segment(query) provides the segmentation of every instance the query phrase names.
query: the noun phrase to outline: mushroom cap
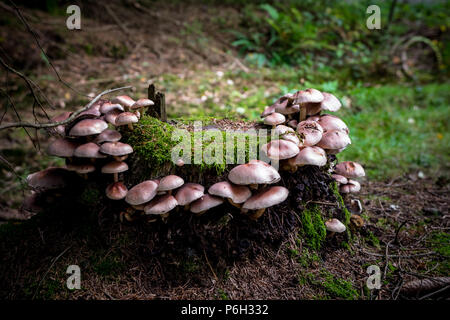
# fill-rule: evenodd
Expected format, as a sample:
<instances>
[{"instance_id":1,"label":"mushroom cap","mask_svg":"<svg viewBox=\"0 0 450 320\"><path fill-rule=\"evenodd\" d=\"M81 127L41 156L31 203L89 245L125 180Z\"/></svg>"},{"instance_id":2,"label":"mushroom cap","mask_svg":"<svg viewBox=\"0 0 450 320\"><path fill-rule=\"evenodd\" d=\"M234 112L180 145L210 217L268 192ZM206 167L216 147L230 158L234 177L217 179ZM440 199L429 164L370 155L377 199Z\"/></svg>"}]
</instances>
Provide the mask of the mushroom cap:
<instances>
[{"instance_id":1,"label":"mushroom cap","mask_svg":"<svg viewBox=\"0 0 450 320\"><path fill-rule=\"evenodd\" d=\"M310 120L304 120L299 123L297 127L297 131L303 138L303 142L299 145L304 146L312 146L316 144L322 139L323 135L323 130L321 126L321 125L314 121Z\"/></svg>"},{"instance_id":2,"label":"mushroom cap","mask_svg":"<svg viewBox=\"0 0 450 320\"><path fill-rule=\"evenodd\" d=\"M239 165L231 169L228 175L228 179L233 183L239 185L262 184L270 184L278 182L281 178L277 170L268 164L262 161L258 160L252 160L246 164Z\"/></svg>"},{"instance_id":3,"label":"mushroom cap","mask_svg":"<svg viewBox=\"0 0 450 320\"><path fill-rule=\"evenodd\" d=\"M292 128L296 129L298 125L298 121L294 119L289 121L288 121L287 125Z\"/></svg>"},{"instance_id":4,"label":"mushroom cap","mask_svg":"<svg viewBox=\"0 0 450 320\"><path fill-rule=\"evenodd\" d=\"M348 179L348 183L340 186L339 191L342 193L356 193L360 191L361 187L360 183L358 181L354 180Z\"/></svg>"},{"instance_id":5,"label":"mushroom cap","mask_svg":"<svg viewBox=\"0 0 450 320\"><path fill-rule=\"evenodd\" d=\"M44 170L33 173L28 175L26 179L28 186L34 189L41 191L64 188L73 182L74 175L67 169L63 168L50 167Z\"/></svg>"},{"instance_id":6,"label":"mushroom cap","mask_svg":"<svg viewBox=\"0 0 450 320\"><path fill-rule=\"evenodd\" d=\"M231 199L235 203L239 204L245 202L252 194L249 188L245 186L241 186L235 185L227 181L222 181L224 182L219 182L212 185L208 190L209 194L225 198Z\"/></svg>"},{"instance_id":7,"label":"mushroom cap","mask_svg":"<svg viewBox=\"0 0 450 320\"><path fill-rule=\"evenodd\" d=\"M292 158L298 154L300 150L296 144L290 141L286 140L274 140L262 146L261 148L266 154L268 158L280 160Z\"/></svg>"},{"instance_id":8,"label":"mushroom cap","mask_svg":"<svg viewBox=\"0 0 450 320\"><path fill-rule=\"evenodd\" d=\"M174 196L168 194L160 197L155 198L151 201L144 207L144 211L146 214L150 214L159 215L164 214L170 211L175 208L178 204L178 203Z\"/></svg>"},{"instance_id":9,"label":"mushroom cap","mask_svg":"<svg viewBox=\"0 0 450 320\"><path fill-rule=\"evenodd\" d=\"M201 197L192 203L191 202L190 211L194 213L200 213L206 211L223 203L224 202L223 198L207 194L206 194Z\"/></svg>"},{"instance_id":10,"label":"mushroom cap","mask_svg":"<svg viewBox=\"0 0 450 320\"><path fill-rule=\"evenodd\" d=\"M125 198L126 202L131 205L139 205L147 202L153 199L156 195L156 191L158 186L157 182L151 180L147 180L136 185L129 190Z\"/></svg>"},{"instance_id":11,"label":"mushroom cap","mask_svg":"<svg viewBox=\"0 0 450 320\"><path fill-rule=\"evenodd\" d=\"M275 126L276 125L284 123L286 120L285 116L282 114L275 112L272 113L264 118L264 124Z\"/></svg>"},{"instance_id":12,"label":"mushroom cap","mask_svg":"<svg viewBox=\"0 0 450 320\"><path fill-rule=\"evenodd\" d=\"M286 140L295 143L297 146L300 142L300 141L298 137L295 133L295 131L293 128L283 125L279 125L275 128L274 132L278 134L280 137L280 139Z\"/></svg>"},{"instance_id":13,"label":"mushroom cap","mask_svg":"<svg viewBox=\"0 0 450 320\"><path fill-rule=\"evenodd\" d=\"M280 135L281 135L288 133L292 133L296 131L292 128L288 126L284 125L277 125L275 129L274 128L274 132Z\"/></svg>"},{"instance_id":14,"label":"mushroom cap","mask_svg":"<svg viewBox=\"0 0 450 320\"><path fill-rule=\"evenodd\" d=\"M322 126L324 132L329 131L335 130L339 130L343 131L348 134L349 130L347 126L339 117L332 115L327 114L322 116L316 121Z\"/></svg>"},{"instance_id":15,"label":"mushroom cap","mask_svg":"<svg viewBox=\"0 0 450 320\"><path fill-rule=\"evenodd\" d=\"M332 174L331 176L334 180L340 184L346 184L348 183L348 179L345 177L341 175L337 174Z\"/></svg>"},{"instance_id":16,"label":"mushroom cap","mask_svg":"<svg viewBox=\"0 0 450 320\"><path fill-rule=\"evenodd\" d=\"M160 180L160 182L157 191L167 191L175 189L182 186L184 184L184 180L180 177L176 175L168 175Z\"/></svg>"},{"instance_id":17,"label":"mushroom cap","mask_svg":"<svg viewBox=\"0 0 450 320\"><path fill-rule=\"evenodd\" d=\"M365 172L363 167L358 163L351 161L343 161L345 162L338 163L335 168L335 173L343 176L347 178L357 178L365 176Z\"/></svg>"},{"instance_id":18,"label":"mushroom cap","mask_svg":"<svg viewBox=\"0 0 450 320\"><path fill-rule=\"evenodd\" d=\"M121 142L104 142L100 147L100 152L104 154L115 156L121 156L129 154L133 152L133 148L129 145Z\"/></svg>"},{"instance_id":19,"label":"mushroom cap","mask_svg":"<svg viewBox=\"0 0 450 320\"><path fill-rule=\"evenodd\" d=\"M106 129L95 138L94 142L98 143L99 144L105 142L115 142L119 141L122 137L122 135L118 131L110 129Z\"/></svg>"},{"instance_id":20,"label":"mushroom cap","mask_svg":"<svg viewBox=\"0 0 450 320\"><path fill-rule=\"evenodd\" d=\"M337 154L341 152L347 148L345 146L344 148L336 149L328 149L326 150L327 154Z\"/></svg>"},{"instance_id":21,"label":"mushroom cap","mask_svg":"<svg viewBox=\"0 0 450 320\"><path fill-rule=\"evenodd\" d=\"M351 142L350 138L344 131L338 130L332 130L324 133L321 140L316 145L324 149L339 149L347 147Z\"/></svg>"},{"instance_id":22,"label":"mushroom cap","mask_svg":"<svg viewBox=\"0 0 450 320\"><path fill-rule=\"evenodd\" d=\"M101 168L101 172L107 174L120 173L128 170L128 166L127 163L120 161L113 161L106 164Z\"/></svg>"},{"instance_id":23,"label":"mushroom cap","mask_svg":"<svg viewBox=\"0 0 450 320\"><path fill-rule=\"evenodd\" d=\"M64 121L70 117L72 113L73 112L64 112L56 116L51 119L52 122L59 122ZM65 135L65 125L59 125L54 128L54 129L57 133L61 135Z\"/></svg>"},{"instance_id":24,"label":"mushroom cap","mask_svg":"<svg viewBox=\"0 0 450 320\"><path fill-rule=\"evenodd\" d=\"M346 229L345 225L337 219L335 218L328 220L325 223L326 229L331 232L340 233L344 232Z\"/></svg>"},{"instance_id":25,"label":"mushroom cap","mask_svg":"<svg viewBox=\"0 0 450 320\"><path fill-rule=\"evenodd\" d=\"M68 158L73 157L75 149L80 145L77 143L66 139L60 138L59 138L55 140L48 146L47 151L47 153L52 156L63 157Z\"/></svg>"},{"instance_id":26,"label":"mushroom cap","mask_svg":"<svg viewBox=\"0 0 450 320\"><path fill-rule=\"evenodd\" d=\"M186 183L178 190L175 196L176 199L179 205L187 205L203 196L204 194L204 188L202 185L194 183Z\"/></svg>"},{"instance_id":27,"label":"mushroom cap","mask_svg":"<svg viewBox=\"0 0 450 320\"><path fill-rule=\"evenodd\" d=\"M324 98L323 94L318 90L311 88L309 88L309 89L297 91L293 96L295 105L296 104L315 103L320 103Z\"/></svg>"},{"instance_id":28,"label":"mushroom cap","mask_svg":"<svg viewBox=\"0 0 450 320\"><path fill-rule=\"evenodd\" d=\"M115 103L107 102L102 105L101 106L99 110L102 114L106 114L105 115L111 111L116 110L123 112L125 111L121 104Z\"/></svg>"},{"instance_id":29,"label":"mushroom cap","mask_svg":"<svg viewBox=\"0 0 450 320\"><path fill-rule=\"evenodd\" d=\"M274 105L270 106L266 106L264 110L261 114L262 119L263 118L268 116L274 113L275 111L276 106Z\"/></svg>"},{"instance_id":30,"label":"mushroom cap","mask_svg":"<svg viewBox=\"0 0 450 320\"><path fill-rule=\"evenodd\" d=\"M97 103L93 105L86 110L78 114L77 118L83 116L83 115L87 115L95 117L97 117L101 116L100 107L101 105Z\"/></svg>"},{"instance_id":31,"label":"mushroom cap","mask_svg":"<svg viewBox=\"0 0 450 320\"><path fill-rule=\"evenodd\" d=\"M306 120L316 121L316 122L322 117L319 115L312 115L314 116L309 116Z\"/></svg>"},{"instance_id":32,"label":"mushroom cap","mask_svg":"<svg viewBox=\"0 0 450 320\"><path fill-rule=\"evenodd\" d=\"M113 125L116 125L116 122L115 122L117 118L122 112L122 111L115 109L117 110L112 110L105 114L104 119L109 123Z\"/></svg>"},{"instance_id":33,"label":"mushroom cap","mask_svg":"<svg viewBox=\"0 0 450 320\"><path fill-rule=\"evenodd\" d=\"M154 105L154 102L151 100L146 98L142 98L140 99L139 99L131 106L130 107L131 110L134 110L150 106Z\"/></svg>"},{"instance_id":34,"label":"mushroom cap","mask_svg":"<svg viewBox=\"0 0 450 320\"><path fill-rule=\"evenodd\" d=\"M69 164L66 166L67 170L77 172L75 173L81 174L85 174L96 171L95 170L95 166L93 164L89 163L84 163L86 164Z\"/></svg>"},{"instance_id":35,"label":"mushroom cap","mask_svg":"<svg viewBox=\"0 0 450 320\"><path fill-rule=\"evenodd\" d=\"M137 123L139 119L138 119L137 115L131 112L121 112L115 119L115 125L118 126L129 125L127 124Z\"/></svg>"},{"instance_id":36,"label":"mushroom cap","mask_svg":"<svg viewBox=\"0 0 450 320\"><path fill-rule=\"evenodd\" d=\"M297 146L301 145L300 144L300 140L298 136L294 133L288 133L281 136L280 139L292 142L293 143Z\"/></svg>"},{"instance_id":37,"label":"mushroom cap","mask_svg":"<svg viewBox=\"0 0 450 320\"><path fill-rule=\"evenodd\" d=\"M288 196L289 192L287 188L280 186L274 186L266 188L259 191L245 202L242 208L249 210L254 210L266 208L276 205L286 200Z\"/></svg>"},{"instance_id":38,"label":"mushroom cap","mask_svg":"<svg viewBox=\"0 0 450 320\"><path fill-rule=\"evenodd\" d=\"M119 181L120 182L115 182L108 185L105 192L107 197L112 200L120 200L125 198L128 192L127 188L123 183Z\"/></svg>"},{"instance_id":39,"label":"mushroom cap","mask_svg":"<svg viewBox=\"0 0 450 320\"><path fill-rule=\"evenodd\" d=\"M320 113L322 109L321 108L321 103L305 103L304 105L306 108L306 113L308 116L312 116Z\"/></svg>"},{"instance_id":40,"label":"mushroom cap","mask_svg":"<svg viewBox=\"0 0 450 320\"><path fill-rule=\"evenodd\" d=\"M333 94L325 92L321 92L324 97L323 101L321 103L321 109L329 111L334 112L338 111L341 107L342 105L338 98L336 98Z\"/></svg>"},{"instance_id":41,"label":"mushroom cap","mask_svg":"<svg viewBox=\"0 0 450 320\"><path fill-rule=\"evenodd\" d=\"M126 95L120 95L122 96L118 96L111 101L112 103L116 103L126 107L131 107L135 102L132 98Z\"/></svg>"},{"instance_id":42,"label":"mushroom cap","mask_svg":"<svg viewBox=\"0 0 450 320\"><path fill-rule=\"evenodd\" d=\"M287 115L297 113L300 111L300 106L298 105L294 105L290 104L288 99L287 99L282 102L274 104L275 108L275 112L282 113L280 114Z\"/></svg>"},{"instance_id":43,"label":"mushroom cap","mask_svg":"<svg viewBox=\"0 0 450 320\"><path fill-rule=\"evenodd\" d=\"M307 165L322 166L326 165L327 161L327 159L325 151L321 148L316 146L311 146L313 147L306 147L301 149L299 153L294 159L294 164L297 166Z\"/></svg>"},{"instance_id":44,"label":"mushroom cap","mask_svg":"<svg viewBox=\"0 0 450 320\"><path fill-rule=\"evenodd\" d=\"M108 125L105 121L97 119L84 119L86 120L82 120L76 124L72 127L69 133L70 136L86 136L98 134L107 129Z\"/></svg>"},{"instance_id":45,"label":"mushroom cap","mask_svg":"<svg viewBox=\"0 0 450 320\"><path fill-rule=\"evenodd\" d=\"M100 148L97 144L93 142L89 142L81 145L75 149L74 154L75 157L86 158L105 158L107 157L99 152Z\"/></svg>"}]
</instances>

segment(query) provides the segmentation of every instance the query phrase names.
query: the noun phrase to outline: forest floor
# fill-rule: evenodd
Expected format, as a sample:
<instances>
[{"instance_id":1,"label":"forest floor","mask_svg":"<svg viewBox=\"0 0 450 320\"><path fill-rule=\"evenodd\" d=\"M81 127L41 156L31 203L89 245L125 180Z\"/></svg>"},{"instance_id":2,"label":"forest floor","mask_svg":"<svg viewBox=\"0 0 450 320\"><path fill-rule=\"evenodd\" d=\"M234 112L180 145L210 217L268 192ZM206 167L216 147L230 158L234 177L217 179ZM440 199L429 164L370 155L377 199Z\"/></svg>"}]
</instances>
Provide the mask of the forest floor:
<instances>
[{"instance_id":1,"label":"forest floor","mask_svg":"<svg viewBox=\"0 0 450 320\"><path fill-rule=\"evenodd\" d=\"M48 224L48 218L35 217L25 222L1 222L0 269L0 296L4 298L89 299L372 299L376 297L385 299L408 298L399 291L408 280L450 275L449 157L448 126L447 120L449 93L447 82L416 85L398 83L382 84L371 82L356 87L340 85L333 79L319 84L305 72L298 72L285 68L259 68L244 61L231 44L233 37L229 31L239 24L239 9L232 6L183 5L157 2L151 9L139 8L139 2L131 1L126 10L115 2L92 5L83 12L82 31L71 31L66 28L64 15L52 15L38 10L24 9L25 16L37 34L58 74L56 74L39 51L32 36L15 19L10 7L2 7L1 45L11 67L30 69L29 75L44 91L51 103L47 111L50 117L85 104L88 98L76 92L92 97L108 88L133 85L132 98L145 97L148 84L153 83L165 93L170 118L205 119L210 117L256 120L264 106L280 95L294 88L308 86L340 93L345 105L338 114L348 123L353 144L338 158L362 162L369 176L362 182L362 192L355 197L362 203L364 227L354 227L354 236L349 247L343 248L332 239L327 239L322 249L317 252L305 248L295 232L279 246L264 248L258 256L235 261L232 265L222 266L211 265L206 254L204 260L186 260L171 268L182 271L175 279L158 260L149 266L147 257L139 258L140 247L129 245L135 226L118 224L105 232L97 225L83 229L79 220L73 227L66 220ZM23 130L10 131L0 133L0 150L12 165L2 167L0 209L5 216L20 215L19 208L24 195L28 193L20 177L48 166L61 164L60 160L44 155L49 138L45 133L31 140ZM6 83L23 119L34 121L29 107L33 101L24 85L9 74L1 74L2 83ZM67 265L78 264L83 268L82 290L70 291L65 287ZM381 289L372 292L365 287L369 265L378 265L383 273ZM3 122L16 121L14 113L7 112ZM448 296L449 288L430 297L435 298ZM36 108L36 115L41 121L45 119L44 113ZM116 23L111 11L120 16L122 23ZM58 80L58 75L75 89L71 89ZM418 292L413 297L422 297L428 293Z\"/></svg>"}]
</instances>

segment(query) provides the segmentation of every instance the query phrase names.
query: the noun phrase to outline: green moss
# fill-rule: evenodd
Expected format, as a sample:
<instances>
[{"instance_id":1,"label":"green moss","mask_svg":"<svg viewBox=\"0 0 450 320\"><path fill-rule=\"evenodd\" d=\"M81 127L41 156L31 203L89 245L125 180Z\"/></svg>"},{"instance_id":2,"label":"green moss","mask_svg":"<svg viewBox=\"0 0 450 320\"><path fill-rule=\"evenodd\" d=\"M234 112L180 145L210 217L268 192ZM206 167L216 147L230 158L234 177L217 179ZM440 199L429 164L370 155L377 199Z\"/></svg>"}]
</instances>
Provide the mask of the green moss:
<instances>
[{"instance_id":1,"label":"green moss","mask_svg":"<svg viewBox=\"0 0 450 320\"><path fill-rule=\"evenodd\" d=\"M369 243L371 245L376 247L380 247L380 242L378 238L370 231L367 231L367 236L365 237L365 241Z\"/></svg>"},{"instance_id":2,"label":"green moss","mask_svg":"<svg viewBox=\"0 0 450 320\"><path fill-rule=\"evenodd\" d=\"M329 294L334 298L341 298L349 300L353 300L358 298L359 296L358 292L354 289L351 282L335 276L327 271L323 270L322 274L325 278L321 285L325 291Z\"/></svg>"},{"instance_id":3,"label":"green moss","mask_svg":"<svg viewBox=\"0 0 450 320\"><path fill-rule=\"evenodd\" d=\"M445 232L434 232L431 237L430 242L432 248L440 255L442 260L438 262L434 261L433 260L433 264L439 263L436 270L439 274L448 275L450 268L450 234Z\"/></svg>"},{"instance_id":4,"label":"green moss","mask_svg":"<svg viewBox=\"0 0 450 320\"><path fill-rule=\"evenodd\" d=\"M230 299L227 294L223 289L218 289L218 298L221 300L230 300Z\"/></svg>"},{"instance_id":5,"label":"green moss","mask_svg":"<svg viewBox=\"0 0 450 320\"><path fill-rule=\"evenodd\" d=\"M343 223L348 227L350 220L351 214L346 207L343 199L340 193L339 194L339 189L337 184L334 180L330 185L330 188L335 196L340 208L343 210L344 214L344 220L341 222Z\"/></svg>"},{"instance_id":6,"label":"green moss","mask_svg":"<svg viewBox=\"0 0 450 320\"><path fill-rule=\"evenodd\" d=\"M316 205L314 205L309 208L305 209L300 216L302 227L301 236L305 239L306 245L315 250L319 250L326 236L326 229L322 218L320 208Z\"/></svg>"}]
</instances>

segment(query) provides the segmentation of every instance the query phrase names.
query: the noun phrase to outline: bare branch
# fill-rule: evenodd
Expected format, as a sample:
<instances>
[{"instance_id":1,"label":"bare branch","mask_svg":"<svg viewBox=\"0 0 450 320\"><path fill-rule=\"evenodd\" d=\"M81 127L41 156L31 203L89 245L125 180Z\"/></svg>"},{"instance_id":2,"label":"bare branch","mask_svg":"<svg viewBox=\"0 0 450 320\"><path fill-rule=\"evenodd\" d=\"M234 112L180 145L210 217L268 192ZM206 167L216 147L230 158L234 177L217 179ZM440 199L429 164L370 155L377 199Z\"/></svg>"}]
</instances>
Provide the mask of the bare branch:
<instances>
[{"instance_id":1,"label":"bare branch","mask_svg":"<svg viewBox=\"0 0 450 320\"><path fill-rule=\"evenodd\" d=\"M3 130L9 128L19 127L26 128L26 127L38 129L55 127L59 125L64 125L71 122L73 120L82 112L87 110L93 105L104 95L117 91L131 88L131 86L124 87L116 88L106 90L99 94L84 107L74 112L70 117L63 121L57 122L52 122L39 124L35 123L23 122L11 123L0 126L0 130Z\"/></svg>"}]
</instances>

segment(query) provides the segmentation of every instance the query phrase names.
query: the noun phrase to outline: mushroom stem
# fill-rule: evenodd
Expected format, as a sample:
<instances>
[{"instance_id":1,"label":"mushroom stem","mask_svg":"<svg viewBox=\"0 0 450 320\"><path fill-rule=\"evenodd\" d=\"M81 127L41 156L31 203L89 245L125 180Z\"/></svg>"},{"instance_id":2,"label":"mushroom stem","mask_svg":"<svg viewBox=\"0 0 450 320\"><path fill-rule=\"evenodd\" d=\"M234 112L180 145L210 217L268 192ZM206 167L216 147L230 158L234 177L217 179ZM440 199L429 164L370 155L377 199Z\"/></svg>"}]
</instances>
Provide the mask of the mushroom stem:
<instances>
[{"instance_id":1,"label":"mushroom stem","mask_svg":"<svg viewBox=\"0 0 450 320\"><path fill-rule=\"evenodd\" d=\"M186 211L189 211L190 205L188 204L187 203L184 207L185 212Z\"/></svg>"},{"instance_id":2,"label":"mushroom stem","mask_svg":"<svg viewBox=\"0 0 450 320\"><path fill-rule=\"evenodd\" d=\"M256 211L256 212L250 215L250 219L255 220L256 220L260 217L262 216L265 211L265 208L263 208Z\"/></svg>"},{"instance_id":3,"label":"mushroom stem","mask_svg":"<svg viewBox=\"0 0 450 320\"><path fill-rule=\"evenodd\" d=\"M248 186L252 189L257 190L258 189L258 185L256 184L251 184Z\"/></svg>"},{"instance_id":4,"label":"mushroom stem","mask_svg":"<svg viewBox=\"0 0 450 320\"><path fill-rule=\"evenodd\" d=\"M299 122L300 122L306 119L306 106L304 105L303 104L300 108L299 118Z\"/></svg>"},{"instance_id":5,"label":"mushroom stem","mask_svg":"<svg viewBox=\"0 0 450 320\"><path fill-rule=\"evenodd\" d=\"M118 182L119 178L118 180L118 173L114 173L114 182Z\"/></svg>"},{"instance_id":6,"label":"mushroom stem","mask_svg":"<svg viewBox=\"0 0 450 320\"><path fill-rule=\"evenodd\" d=\"M128 125L128 129L131 130L133 130L133 126L132 123L129 123Z\"/></svg>"},{"instance_id":7,"label":"mushroom stem","mask_svg":"<svg viewBox=\"0 0 450 320\"><path fill-rule=\"evenodd\" d=\"M227 198L228 202L233 206L239 209L241 209L242 205L240 204L236 204L238 203L233 202L231 198Z\"/></svg>"}]
</instances>

